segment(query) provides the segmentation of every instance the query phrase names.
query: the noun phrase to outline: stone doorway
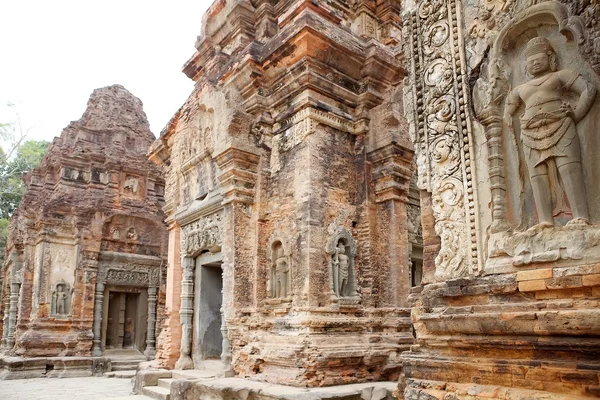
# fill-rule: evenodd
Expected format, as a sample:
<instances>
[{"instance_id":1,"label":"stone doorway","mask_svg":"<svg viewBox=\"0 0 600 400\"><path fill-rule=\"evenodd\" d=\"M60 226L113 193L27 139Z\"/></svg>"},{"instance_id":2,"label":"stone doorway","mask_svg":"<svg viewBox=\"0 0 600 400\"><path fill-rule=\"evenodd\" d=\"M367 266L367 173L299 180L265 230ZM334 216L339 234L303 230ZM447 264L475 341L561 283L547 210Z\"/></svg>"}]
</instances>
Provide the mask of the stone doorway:
<instances>
[{"instance_id":1,"label":"stone doorway","mask_svg":"<svg viewBox=\"0 0 600 400\"><path fill-rule=\"evenodd\" d=\"M146 337L147 303L147 295L146 290L142 289L136 290L127 290L116 288L107 288L105 296L108 300L105 304L103 334L103 349L108 350L130 349L142 352L144 351Z\"/></svg>"},{"instance_id":2,"label":"stone doorway","mask_svg":"<svg viewBox=\"0 0 600 400\"><path fill-rule=\"evenodd\" d=\"M196 258L196 265L195 284L196 292L194 298L194 336L193 355L194 363L197 367L205 360L221 358L223 349L222 316L221 310L222 302L222 289L223 285L222 272L222 258L221 253L214 254L210 253L205 253Z\"/></svg>"}]
</instances>

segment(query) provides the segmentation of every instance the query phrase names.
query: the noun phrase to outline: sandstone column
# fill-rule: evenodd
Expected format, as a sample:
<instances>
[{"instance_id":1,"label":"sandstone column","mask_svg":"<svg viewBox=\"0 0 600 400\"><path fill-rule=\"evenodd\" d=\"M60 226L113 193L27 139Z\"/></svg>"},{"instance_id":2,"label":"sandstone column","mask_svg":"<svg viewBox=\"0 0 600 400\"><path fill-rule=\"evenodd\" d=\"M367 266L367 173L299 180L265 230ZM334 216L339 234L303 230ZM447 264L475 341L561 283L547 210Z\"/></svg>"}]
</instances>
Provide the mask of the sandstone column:
<instances>
[{"instance_id":1,"label":"sandstone column","mask_svg":"<svg viewBox=\"0 0 600 400\"><path fill-rule=\"evenodd\" d=\"M92 356L97 357L102 356L101 341L101 336L102 318L104 290L105 285L100 282L96 283L95 294L94 318L93 331L94 336L93 341Z\"/></svg>"},{"instance_id":2,"label":"sandstone column","mask_svg":"<svg viewBox=\"0 0 600 400\"><path fill-rule=\"evenodd\" d=\"M147 332L146 349L144 353L148 360L154 359L155 354L155 335L156 313L156 307L158 287L148 287L148 309Z\"/></svg>"},{"instance_id":3,"label":"sandstone column","mask_svg":"<svg viewBox=\"0 0 600 400\"><path fill-rule=\"evenodd\" d=\"M8 295L5 302L4 309L3 326L2 337L2 341L0 347L4 348L7 344L8 333L9 315L10 299L10 295Z\"/></svg>"},{"instance_id":4,"label":"sandstone column","mask_svg":"<svg viewBox=\"0 0 600 400\"><path fill-rule=\"evenodd\" d=\"M381 276L379 284L381 293L380 306L408 306L406 296L410 291L410 271L408 239L407 214L408 192L412 173L411 166L413 151L405 146L393 142L369 153L368 157L373 165L373 174L377 206L377 215L382 231L387 233L381 238L380 256L382 268L380 272Z\"/></svg>"},{"instance_id":5,"label":"sandstone column","mask_svg":"<svg viewBox=\"0 0 600 400\"><path fill-rule=\"evenodd\" d=\"M11 285L10 300L9 307L8 330L7 339L6 343L9 350L12 349L15 343L15 333L17 318L17 308L20 288L21 284L17 282L13 282Z\"/></svg>"},{"instance_id":6,"label":"sandstone column","mask_svg":"<svg viewBox=\"0 0 600 400\"><path fill-rule=\"evenodd\" d=\"M182 327L182 331L180 352L180 356L175 365L175 369L193 369L194 365L191 357L192 337L193 327L192 322L193 314L194 284L195 260L190 257L184 257L182 262L183 270L183 278L181 282L181 299L180 320Z\"/></svg>"}]
</instances>

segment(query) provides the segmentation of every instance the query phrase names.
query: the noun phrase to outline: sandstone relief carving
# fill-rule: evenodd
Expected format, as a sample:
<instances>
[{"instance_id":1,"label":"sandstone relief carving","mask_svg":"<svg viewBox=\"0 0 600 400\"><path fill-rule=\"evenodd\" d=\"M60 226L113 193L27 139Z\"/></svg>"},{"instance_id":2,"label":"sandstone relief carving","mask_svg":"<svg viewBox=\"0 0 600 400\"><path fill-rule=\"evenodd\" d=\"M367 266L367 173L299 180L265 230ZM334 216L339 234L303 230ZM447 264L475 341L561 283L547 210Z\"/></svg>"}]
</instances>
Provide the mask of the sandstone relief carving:
<instances>
[{"instance_id":1,"label":"sandstone relief carving","mask_svg":"<svg viewBox=\"0 0 600 400\"><path fill-rule=\"evenodd\" d=\"M585 60L556 43L570 43L577 46L581 53L586 41L582 29L583 23L580 17L570 15L567 6L549 1L529 4L505 24L496 37L485 70L474 88L474 104L478 119L484 127L487 141L492 200L492 222L488 244L488 265L499 265L508 262L514 266L553 261L600 257L600 252L588 252L600 242L600 229L596 226L590 226L589 195L590 186L586 187L583 166L591 163L583 154L594 154L593 150L581 148L580 137L589 137L595 123L579 123L589 114L597 93L595 85L582 75L560 64L585 65ZM520 164L529 180L520 179ZM524 191L527 181L531 187L529 192Z\"/></svg>"},{"instance_id":2,"label":"sandstone relief carving","mask_svg":"<svg viewBox=\"0 0 600 400\"><path fill-rule=\"evenodd\" d=\"M139 181L137 177L129 176L127 176L124 182L123 187L124 191L133 194L137 194L138 191Z\"/></svg>"},{"instance_id":3,"label":"sandstone relief carving","mask_svg":"<svg viewBox=\"0 0 600 400\"><path fill-rule=\"evenodd\" d=\"M328 266L331 282L332 297L337 300L348 301L359 300L357 291L356 276L354 265L354 260L357 250L357 245L355 241L348 230L344 228L339 228L329 239L325 249L328 256Z\"/></svg>"},{"instance_id":4,"label":"sandstone relief carving","mask_svg":"<svg viewBox=\"0 0 600 400\"><path fill-rule=\"evenodd\" d=\"M222 211L203 217L196 221L182 227L181 234L181 248L184 253L190 256L195 256L202 250L208 249L213 252L218 252L222 245Z\"/></svg>"},{"instance_id":5,"label":"sandstone relief carving","mask_svg":"<svg viewBox=\"0 0 600 400\"><path fill-rule=\"evenodd\" d=\"M64 316L69 315L70 311L71 299L71 289L69 284L61 280L53 285L52 293L51 310L51 316Z\"/></svg>"},{"instance_id":6,"label":"sandstone relief carving","mask_svg":"<svg viewBox=\"0 0 600 400\"><path fill-rule=\"evenodd\" d=\"M441 249L436 261L436 280L445 280L478 273L481 269L476 225L478 217L474 174L471 164L473 150L471 120L467 94L469 90L466 69L466 56L456 40L451 40L452 36L462 35L461 15L462 11L455 1L426 0L421 2L414 12L405 16L404 36L406 44L405 48L410 72L410 82L405 87L405 114L409 122L409 128L415 147L419 189L431 191L436 233L441 239Z\"/></svg>"},{"instance_id":7,"label":"sandstone relief carving","mask_svg":"<svg viewBox=\"0 0 600 400\"><path fill-rule=\"evenodd\" d=\"M292 296L291 273L291 249L287 246L287 242L281 239L272 239L267 255L270 260L269 278L267 284L268 297L275 299L287 299Z\"/></svg>"},{"instance_id":8,"label":"sandstone relief carving","mask_svg":"<svg viewBox=\"0 0 600 400\"><path fill-rule=\"evenodd\" d=\"M575 71L564 69L558 69L555 50L545 37L537 37L529 40L524 53L527 73L531 76L531 80L515 88L507 97L505 109L504 120L510 130L513 130L513 116L522 104L525 109L520 118L522 142L531 183L538 220L538 224L529 229L536 230L554 226L549 175L549 169L556 169L562 181L574 217L566 225L589 225L589 216L582 167L580 142L575 126L588 112L596 96L596 88ZM569 92L575 92L578 96L578 104L574 107L563 97Z\"/></svg>"}]
</instances>

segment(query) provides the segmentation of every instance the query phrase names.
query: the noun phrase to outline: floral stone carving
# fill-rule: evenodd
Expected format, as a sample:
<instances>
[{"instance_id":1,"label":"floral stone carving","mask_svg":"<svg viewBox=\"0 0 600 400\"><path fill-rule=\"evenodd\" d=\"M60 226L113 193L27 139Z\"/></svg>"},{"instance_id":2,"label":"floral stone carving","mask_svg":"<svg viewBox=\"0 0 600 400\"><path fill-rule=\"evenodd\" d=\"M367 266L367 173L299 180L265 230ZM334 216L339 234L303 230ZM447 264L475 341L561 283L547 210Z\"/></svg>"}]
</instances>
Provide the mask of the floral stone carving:
<instances>
[{"instance_id":1,"label":"floral stone carving","mask_svg":"<svg viewBox=\"0 0 600 400\"><path fill-rule=\"evenodd\" d=\"M418 188L432 192L432 198L436 233L441 239L441 248L436 261L436 280L445 280L478 273L481 269L476 227L478 215L476 193L474 189L475 181L471 167L472 153L472 130L468 96L468 80L464 50L456 40L460 25L460 6L453 0L428 0L422 1L415 11L405 17L404 36L406 40L405 51L410 72L409 84L405 88L405 113L410 123L411 136L415 145L418 174Z\"/></svg>"}]
</instances>

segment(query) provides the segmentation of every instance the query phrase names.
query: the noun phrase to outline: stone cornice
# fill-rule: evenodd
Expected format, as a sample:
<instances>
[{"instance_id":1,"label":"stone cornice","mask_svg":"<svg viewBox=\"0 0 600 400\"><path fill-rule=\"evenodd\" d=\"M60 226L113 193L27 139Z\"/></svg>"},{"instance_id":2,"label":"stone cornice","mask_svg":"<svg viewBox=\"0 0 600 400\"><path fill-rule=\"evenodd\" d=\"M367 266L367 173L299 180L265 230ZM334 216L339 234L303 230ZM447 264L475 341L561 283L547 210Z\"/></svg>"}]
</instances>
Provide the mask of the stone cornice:
<instances>
[{"instance_id":1,"label":"stone cornice","mask_svg":"<svg viewBox=\"0 0 600 400\"><path fill-rule=\"evenodd\" d=\"M414 155L414 150L405 147L393 141L389 144L372 151L367 154L368 159L372 162L372 174L375 182L374 189L377 203L391 200L398 200L404 202L408 202L408 195L412 173L412 169L411 165Z\"/></svg>"}]
</instances>

